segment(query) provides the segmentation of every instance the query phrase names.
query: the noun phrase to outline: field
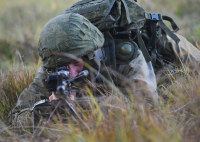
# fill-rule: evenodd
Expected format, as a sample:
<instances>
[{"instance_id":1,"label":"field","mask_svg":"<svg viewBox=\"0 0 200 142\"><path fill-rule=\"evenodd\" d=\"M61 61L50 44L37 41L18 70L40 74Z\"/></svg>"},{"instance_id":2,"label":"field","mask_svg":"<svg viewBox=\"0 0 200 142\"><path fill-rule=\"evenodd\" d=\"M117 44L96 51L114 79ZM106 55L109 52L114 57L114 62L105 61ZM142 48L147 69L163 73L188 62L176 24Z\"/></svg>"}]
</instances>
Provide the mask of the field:
<instances>
[{"instance_id":1,"label":"field","mask_svg":"<svg viewBox=\"0 0 200 142\"><path fill-rule=\"evenodd\" d=\"M110 113L104 116L97 104L93 109L89 117L83 116L87 126L83 126L82 124L76 125L72 123L66 124L62 124L62 122L57 122L56 126L51 126L44 133L43 141L104 141L151 141L155 142L166 141L200 141L200 90L199 88L200 80L198 76L188 75L172 82L170 86L159 86L160 91L159 96L159 105L150 109L144 103L138 102L133 98L128 102L123 100L120 96L116 98L114 102L108 102L110 109ZM34 141L29 131L26 129L24 135L17 135L8 124L8 114L16 104L17 99L22 91L30 85L41 66L41 61L38 56L37 47L38 39L41 31L45 24L52 18L60 14L71 5L76 2L75 0L67 1L62 0L58 1L54 0L16 0L0 0L1 7L0 12L0 101L0 141ZM200 17L199 0L167 0L138 0L138 2L147 12L158 13L165 15L171 16L179 26L181 30L177 32L185 37L198 48L200 47Z\"/></svg>"}]
</instances>

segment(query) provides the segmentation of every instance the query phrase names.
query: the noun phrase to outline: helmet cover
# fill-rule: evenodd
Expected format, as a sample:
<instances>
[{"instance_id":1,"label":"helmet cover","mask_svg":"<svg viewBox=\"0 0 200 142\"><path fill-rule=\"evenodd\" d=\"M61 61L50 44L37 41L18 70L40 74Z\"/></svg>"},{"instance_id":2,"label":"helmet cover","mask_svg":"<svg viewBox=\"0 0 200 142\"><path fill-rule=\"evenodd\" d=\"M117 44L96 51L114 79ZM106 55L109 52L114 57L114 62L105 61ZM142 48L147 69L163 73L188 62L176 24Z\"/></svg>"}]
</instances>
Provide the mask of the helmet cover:
<instances>
[{"instance_id":1,"label":"helmet cover","mask_svg":"<svg viewBox=\"0 0 200 142\"><path fill-rule=\"evenodd\" d=\"M56 17L50 20L44 27L40 35L39 40L38 47L39 45L39 54L42 59L43 64L41 65L47 69L54 68L65 65L65 64L70 62L74 59L70 57L62 54L62 53L66 53L69 55L73 55L77 58L79 58L92 52L103 46L104 40L103 34L88 20L84 17L78 14L73 13L69 13L67 14L63 14Z\"/></svg>"}]
</instances>

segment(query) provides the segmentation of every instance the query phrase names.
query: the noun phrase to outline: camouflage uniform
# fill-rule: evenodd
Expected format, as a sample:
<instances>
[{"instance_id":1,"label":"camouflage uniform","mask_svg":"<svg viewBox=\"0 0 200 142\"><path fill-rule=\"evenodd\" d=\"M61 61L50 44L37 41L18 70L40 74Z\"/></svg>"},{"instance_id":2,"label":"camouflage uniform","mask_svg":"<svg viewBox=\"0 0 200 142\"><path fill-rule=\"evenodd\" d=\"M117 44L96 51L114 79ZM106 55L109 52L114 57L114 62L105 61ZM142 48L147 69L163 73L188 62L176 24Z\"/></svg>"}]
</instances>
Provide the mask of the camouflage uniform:
<instances>
[{"instance_id":1,"label":"camouflage uniform","mask_svg":"<svg viewBox=\"0 0 200 142\"><path fill-rule=\"evenodd\" d=\"M200 50L199 50L195 47L188 41L183 37L181 35L175 34L179 37L180 41L178 46L175 41L168 36L163 36L160 41L157 45L157 47L164 47L164 52L167 53L171 54L175 57L174 62L174 63L166 68L164 67L156 72L155 75L156 73L157 84L160 84L168 78L169 78L167 74L172 69L174 70L173 66L177 67L179 68L175 69L176 73L181 67L184 72L185 70L185 73L197 73L198 75L198 70L200 63ZM163 72L163 71L165 71L164 75ZM169 73L172 74L174 73Z\"/></svg>"}]
</instances>

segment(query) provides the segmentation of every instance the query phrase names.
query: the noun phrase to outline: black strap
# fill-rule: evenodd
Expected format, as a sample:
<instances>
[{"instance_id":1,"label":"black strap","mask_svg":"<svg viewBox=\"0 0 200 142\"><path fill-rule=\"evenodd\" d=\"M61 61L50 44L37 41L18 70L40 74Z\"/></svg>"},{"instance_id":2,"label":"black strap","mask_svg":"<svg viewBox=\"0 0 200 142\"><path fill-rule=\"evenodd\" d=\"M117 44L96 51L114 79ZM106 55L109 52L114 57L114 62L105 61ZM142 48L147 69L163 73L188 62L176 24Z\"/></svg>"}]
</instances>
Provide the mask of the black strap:
<instances>
[{"instance_id":1,"label":"black strap","mask_svg":"<svg viewBox=\"0 0 200 142\"><path fill-rule=\"evenodd\" d=\"M178 37L179 36L177 36L165 25L163 21L159 21L158 25L159 23L159 25L165 33L171 37L177 44L181 41L180 40Z\"/></svg>"},{"instance_id":2,"label":"black strap","mask_svg":"<svg viewBox=\"0 0 200 142\"><path fill-rule=\"evenodd\" d=\"M156 49L152 50L154 51L151 51L152 65L154 69L156 65L157 54L156 53Z\"/></svg>"},{"instance_id":3,"label":"black strap","mask_svg":"<svg viewBox=\"0 0 200 142\"><path fill-rule=\"evenodd\" d=\"M157 21L153 20L150 20L151 33L151 37L148 43L147 47L149 50L151 54L152 62L152 66L155 67L156 63L156 52L157 48L156 50L156 45L157 35L156 37L157 28L156 30Z\"/></svg>"},{"instance_id":4,"label":"black strap","mask_svg":"<svg viewBox=\"0 0 200 142\"><path fill-rule=\"evenodd\" d=\"M152 20L150 20L151 33L151 37L148 43L147 48L151 51L155 49L156 41L156 30L157 32L156 27L157 22Z\"/></svg>"},{"instance_id":5,"label":"black strap","mask_svg":"<svg viewBox=\"0 0 200 142\"><path fill-rule=\"evenodd\" d=\"M151 58L147 50L147 48L146 48L142 38L139 32L139 31L138 27L136 31L137 35L138 43L141 50L143 54L146 61L147 62L151 61Z\"/></svg>"},{"instance_id":6,"label":"black strap","mask_svg":"<svg viewBox=\"0 0 200 142\"><path fill-rule=\"evenodd\" d=\"M104 34L105 38L108 40L109 48L110 63L110 65L113 65L113 69L116 69L116 60L115 47L115 43L113 38L109 31L106 31Z\"/></svg>"},{"instance_id":7,"label":"black strap","mask_svg":"<svg viewBox=\"0 0 200 142\"><path fill-rule=\"evenodd\" d=\"M176 24L171 17L165 16L163 14L162 18L163 16L163 20L166 20L170 22L172 27L174 31L175 32L176 32L180 29L179 28Z\"/></svg>"},{"instance_id":8,"label":"black strap","mask_svg":"<svg viewBox=\"0 0 200 142\"><path fill-rule=\"evenodd\" d=\"M145 17L149 20L150 20L151 33L151 37L147 46L151 54L152 60L152 64L154 68L156 64L156 58L160 55L156 55L159 54L164 50L164 46L163 48L156 49L157 31L156 26L158 21L159 29L158 34L159 38L161 34L161 28L165 33L165 34L169 35L177 44L180 42L180 39L167 27L163 21L164 20L166 20L170 22L172 27L175 32L179 30L178 26L175 23L172 18L171 18L167 16L162 16L161 14L155 13L153 14L149 13L145 13Z\"/></svg>"}]
</instances>

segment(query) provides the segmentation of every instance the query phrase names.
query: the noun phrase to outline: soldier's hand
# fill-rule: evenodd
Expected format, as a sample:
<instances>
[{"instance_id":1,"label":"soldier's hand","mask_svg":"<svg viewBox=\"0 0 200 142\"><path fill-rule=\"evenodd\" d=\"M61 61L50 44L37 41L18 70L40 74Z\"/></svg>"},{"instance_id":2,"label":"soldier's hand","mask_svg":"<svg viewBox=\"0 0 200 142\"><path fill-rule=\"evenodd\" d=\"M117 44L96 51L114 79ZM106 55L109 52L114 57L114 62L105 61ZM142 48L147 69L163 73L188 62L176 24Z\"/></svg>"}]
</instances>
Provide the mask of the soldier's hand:
<instances>
[{"instance_id":1,"label":"soldier's hand","mask_svg":"<svg viewBox=\"0 0 200 142\"><path fill-rule=\"evenodd\" d=\"M53 94L49 97L49 101L56 100L59 98L54 94L54 92L51 93Z\"/></svg>"},{"instance_id":2,"label":"soldier's hand","mask_svg":"<svg viewBox=\"0 0 200 142\"><path fill-rule=\"evenodd\" d=\"M56 100L59 98L54 94L54 92L51 93L53 94L49 97L49 101ZM71 92L70 97L71 100L75 100L76 96L76 92Z\"/></svg>"}]
</instances>

